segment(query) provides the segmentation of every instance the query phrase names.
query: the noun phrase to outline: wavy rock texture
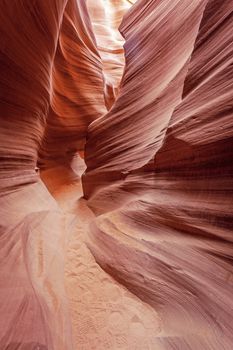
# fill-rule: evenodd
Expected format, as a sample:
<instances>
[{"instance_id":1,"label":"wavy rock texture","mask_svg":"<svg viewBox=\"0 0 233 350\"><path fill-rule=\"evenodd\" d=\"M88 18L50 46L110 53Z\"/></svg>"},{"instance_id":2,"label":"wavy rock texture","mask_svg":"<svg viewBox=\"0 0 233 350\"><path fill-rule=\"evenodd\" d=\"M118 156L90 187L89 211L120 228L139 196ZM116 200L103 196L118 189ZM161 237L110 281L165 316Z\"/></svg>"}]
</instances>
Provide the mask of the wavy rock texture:
<instances>
[{"instance_id":1,"label":"wavy rock texture","mask_svg":"<svg viewBox=\"0 0 233 350\"><path fill-rule=\"evenodd\" d=\"M122 0L118 1L112 0L102 1L88 0L87 3L91 19L92 19L93 27L97 40L98 50L100 53L103 64L103 69L105 85L104 92L106 108L110 109L118 94L120 81L122 76L125 62L123 45L124 41L118 30L118 28L121 22L123 14L129 9L131 5L128 1Z\"/></svg>"},{"instance_id":2,"label":"wavy rock texture","mask_svg":"<svg viewBox=\"0 0 233 350\"><path fill-rule=\"evenodd\" d=\"M0 127L0 233L0 350L91 350L121 349L184 350L233 350L232 256L233 128L232 124L233 60L233 3L228 0L140 0L136 1L50 0L3 0L0 4L0 52L1 80L0 103L2 115Z\"/></svg>"},{"instance_id":3,"label":"wavy rock texture","mask_svg":"<svg viewBox=\"0 0 233 350\"><path fill-rule=\"evenodd\" d=\"M84 147L87 127L91 122L106 112L103 91L104 85L101 60L97 50L96 43L88 13L85 1L68 1L63 17L51 75L52 82L51 87L51 104L49 113L42 147L41 166L46 167L50 167L54 163L65 163L72 158L77 151L82 151Z\"/></svg>"},{"instance_id":4,"label":"wavy rock texture","mask_svg":"<svg viewBox=\"0 0 233 350\"><path fill-rule=\"evenodd\" d=\"M232 224L233 220L232 205L233 172L232 161L232 69L233 45L232 17L233 5L228 1L179 1L145 2L137 3L126 15L121 26L121 31L126 40L126 68L119 97L110 112L90 126L86 151L87 171L84 177L84 189L90 205L99 216L92 225L89 246L98 263L117 280L158 312L161 331L155 335L154 349L231 349L233 345L232 312Z\"/></svg>"},{"instance_id":5,"label":"wavy rock texture","mask_svg":"<svg viewBox=\"0 0 233 350\"><path fill-rule=\"evenodd\" d=\"M1 217L1 237L0 254L1 260L0 287L0 349L72 349L71 328L63 282L64 249L66 237L66 222L56 202L51 196L35 171L39 147L43 134L50 103L51 81L51 72L58 39L58 35L65 6L65 1L13 1L9 2L2 1L0 5L1 40L1 108L2 116L0 129L1 133L0 143L1 161L0 181L1 185L0 199Z\"/></svg>"}]
</instances>

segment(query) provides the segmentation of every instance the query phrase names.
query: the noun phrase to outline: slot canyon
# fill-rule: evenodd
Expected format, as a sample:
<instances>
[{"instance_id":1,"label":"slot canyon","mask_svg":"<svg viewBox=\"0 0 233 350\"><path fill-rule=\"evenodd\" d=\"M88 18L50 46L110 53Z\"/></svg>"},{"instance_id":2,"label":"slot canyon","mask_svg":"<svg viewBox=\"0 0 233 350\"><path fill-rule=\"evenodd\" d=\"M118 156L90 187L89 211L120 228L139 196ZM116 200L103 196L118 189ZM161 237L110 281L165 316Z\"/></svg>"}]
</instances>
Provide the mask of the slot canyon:
<instances>
[{"instance_id":1,"label":"slot canyon","mask_svg":"<svg viewBox=\"0 0 233 350\"><path fill-rule=\"evenodd\" d=\"M0 132L0 350L233 350L233 22L233 0L0 0L0 109L1 113Z\"/></svg>"}]
</instances>

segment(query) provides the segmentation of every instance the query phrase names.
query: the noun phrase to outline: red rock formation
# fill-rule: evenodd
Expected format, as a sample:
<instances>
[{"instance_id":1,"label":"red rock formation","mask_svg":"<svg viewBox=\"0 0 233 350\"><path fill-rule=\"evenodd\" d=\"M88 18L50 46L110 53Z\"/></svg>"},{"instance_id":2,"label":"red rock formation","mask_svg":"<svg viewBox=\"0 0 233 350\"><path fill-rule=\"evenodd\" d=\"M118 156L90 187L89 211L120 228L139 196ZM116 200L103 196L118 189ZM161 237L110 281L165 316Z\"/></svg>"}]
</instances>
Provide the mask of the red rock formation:
<instances>
[{"instance_id":1,"label":"red rock formation","mask_svg":"<svg viewBox=\"0 0 233 350\"><path fill-rule=\"evenodd\" d=\"M62 21L58 43L54 60L51 78L52 83L51 90L51 106L47 122L44 138L44 143L42 148L41 163L48 167L51 163L64 163L69 159L78 151L82 151L84 147L87 127L92 121L98 118L106 112L104 102L102 65L100 57L96 47L96 43L91 24L88 14L85 1L68 1L65 10Z\"/></svg>"},{"instance_id":2,"label":"red rock formation","mask_svg":"<svg viewBox=\"0 0 233 350\"><path fill-rule=\"evenodd\" d=\"M137 3L124 19L121 29L126 39L126 69L119 98L109 114L90 125L86 152L87 172L84 178L84 189L90 205L101 216L92 223L90 248L98 263L118 281L157 310L161 323L162 332L156 335L154 345L155 349L218 349L222 347L230 350L233 344L232 329L232 255L233 251L231 230L233 221L232 200L232 135L232 68L233 46L232 15L233 5L226 1L193 2L177 1L152 2L148 5L146 1Z\"/></svg>"},{"instance_id":3,"label":"red rock formation","mask_svg":"<svg viewBox=\"0 0 233 350\"><path fill-rule=\"evenodd\" d=\"M50 105L51 83L51 75L58 37L66 2L52 0L48 2L34 1L13 1L8 2L2 1L0 5L1 45L1 111L0 142L1 164L0 174L1 192L1 235L0 256L1 260L0 281L0 315L0 349L72 349L72 343L70 319L67 310L64 290L63 273L65 230L65 220L56 202L51 196L35 171L38 155L39 146L42 138Z\"/></svg>"},{"instance_id":4,"label":"red rock formation","mask_svg":"<svg viewBox=\"0 0 233 350\"><path fill-rule=\"evenodd\" d=\"M117 1L113 0L101 0L97 2L94 0L88 0L87 3L91 19L93 23L93 27L97 40L98 50L100 53L103 64L103 69L105 84L104 93L106 106L109 110L115 100L119 90L119 85L122 75L124 67L124 54L123 45L124 41L118 30L123 15L127 9L131 6L129 2L124 0Z\"/></svg>"},{"instance_id":5,"label":"red rock formation","mask_svg":"<svg viewBox=\"0 0 233 350\"><path fill-rule=\"evenodd\" d=\"M0 129L0 215L1 219L0 272L0 350L138 349L233 350L232 310L232 265L233 247L232 242L233 138L232 115L233 65L233 3L227 0L139 0L129 9L135 1L49 0L12 0L0 2L0 54L1 76L0 106L2 114ZM87 168L82 180L84 195L91 212L82 198L80 175L86 166L77 154L84 155ZM119 24L122 36L116 31Z\"/></svg>"},{"instance_id":6,"label":"red rock formation","mask_svg":"<svg viewBox=\"0 0 233 350\"><path fill-rule=\"evenodd\" d=\"M85 183L90 179L93 189L94 174L92 169L97 169L97 184L101 185L99 176L100 172L107 172L106 177L110 172L127 172L141 167L147 163L161 146L171 116L175 108L180 102L183 89L183 83L187 72L188 62L193 49L204 7L206 1L196 1L188 6L186 2L176 1L168 2L166 6L158 6L158 1L152 1L149 6L144 2L140 2L129 11L121 26L122 33L126 40L125 48L126 52L126 67L119 96L111 111L95 123L90 125L86 155L86 161L89 171ZM98 147L93 154L92 150L98 142ZM173 16L177 11L181 16ZM86 187L86 194L90 190Z\"/></svg>"}]
</instances>

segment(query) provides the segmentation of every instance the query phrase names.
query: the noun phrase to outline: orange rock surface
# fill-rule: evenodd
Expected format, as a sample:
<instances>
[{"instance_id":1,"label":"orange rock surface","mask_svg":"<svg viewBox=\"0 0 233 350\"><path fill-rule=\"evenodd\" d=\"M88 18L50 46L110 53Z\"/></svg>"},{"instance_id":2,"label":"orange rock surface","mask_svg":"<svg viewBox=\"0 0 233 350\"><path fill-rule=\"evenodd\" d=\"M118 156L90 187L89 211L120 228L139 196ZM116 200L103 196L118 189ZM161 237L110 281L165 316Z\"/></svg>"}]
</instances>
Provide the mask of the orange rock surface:
<instances>
[{"instance_id":1,"label":"orange rock surface","mask_svg":"<svg viewBox=\"0 0 233 350\"><path fill-rule=\"evenodd\" d=\"M1 121L0 130L0 350L233 350L233 236L233 105L233 2L229 0L46 0L1 0L0 5L0 65L1 69L0 98Z\"/></svg>"}]
</instances>

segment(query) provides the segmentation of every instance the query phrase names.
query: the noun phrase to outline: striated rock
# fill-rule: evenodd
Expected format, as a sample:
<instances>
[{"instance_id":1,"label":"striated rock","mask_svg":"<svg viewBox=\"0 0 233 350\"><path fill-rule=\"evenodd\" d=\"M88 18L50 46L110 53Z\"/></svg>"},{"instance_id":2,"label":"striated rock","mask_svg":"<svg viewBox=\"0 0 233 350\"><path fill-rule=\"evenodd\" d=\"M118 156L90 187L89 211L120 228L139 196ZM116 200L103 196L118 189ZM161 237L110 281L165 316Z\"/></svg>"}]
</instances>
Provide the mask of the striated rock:
<instances>
[{"instance_id":1,"label":"striated rock","mask_svg":"<svg viewBox=\"0 0 233 350\"><path fill-rule=\"evenodd\" d=\"M41 166L49 168L52 164L69 162L77 151L83 151L85 142L87 128L90 123L104 114L106 111L104 103L102 63L96 46L96 42L87 10L85 1L74 1L72 0L67 3L63 17L55 56L51 76L51 96L50 101L51 105L47 121L41 154Z\"/></svg>"},{"instance_id":2,"label":"striated rock","mask_svg":"<svg viewBox=\"0 0 233 350\"><path fill-rule=\"evenodd\" d=\"M0 107L2 114L0 129L0 219L0 350L74 350L78 349L181 350L233 350L232 312L233 270L232 266L233 250L232 234L233 212L233 127L232 123L233 61L233 2L226 0L140 0L136 1L50 0L11 0L0 3L0 54L1 74Z\"/></svg>"},{"instance_id":3,"label":"striated rock","mask_svg":"<svg viewBox=\"0 0 233 350\"><path fill-rule=\"evenodd\" d=\"M231 349L233 343L231 322L232 318L232 259L233 249L231 232L233 220L232 199L233 178L232 155L232 56L232 41L233 35L231 23L233 6L227 1L194 2L190 3L163 1L160 7L153 1L148 7L140 1L129 12L121 26L130 49L126 50L126 67L120 96L110 113L90 126L86 152L87 172L83 178L85 192L91 208L100 215L91 226L90 248L98 263L118 281L143 300L155 308L161 320L161 333L157 334L154 345L155 349ZM160 95L156 95L156 86L162 88L163 80L170 68L172 72L181 67L182 80L172 79L170 91L167 87ZM158 22L161 27L172 25L172 47L169 47L168 30L164 28L161 35L163 40L159 41L159 35L153 40L154 51L150 50L152 32ZM150 9L151 25L147 17L144 28L142 18L138 27L135 21L135 11L140 8L141 13ZM136 71L138 78L148 70L152 71L147 76L146 84L140 79L130 79L131 69ZM137 87L134 93L124 94L124 88L131 80ZM143 44L156 58L155 62L143 53ZM131 37L146 35L146 27L149 33L140 42L138 38L130 44ZM139 58L138 64L131 64L136 51ZM183 68L177 64L182 62L182 54L187 53ZM175 10L175 6L185 6L186 20L181 8ZM176 31L176 20L179 25L184 20L182 28ZM179 50L183 38L185 48ZM175 14L173 20L169 19L169 14ZM124 109L121 98L129 110ZM191 51L187 52L187 40ZM193 51L191 37L195 42ZM170 54L166 59L166 48ZM149 87L153 85L153 95ZM98 148L94 147L98 138ZM160 64L157 55L162 57ZM155 12L149 6L155 6ZM134 117L130 119L130 111Z\"/></svg>"},{"instance_id":4,"label":"striated rock","mask_svg":"<svg viewBox=\"0 0 233 350\"><path fill-rule=\"evenodd\" d=\"M179 1L167 2L167 6L158 6L158 1L153 1L148 6L146 2L139 2L127 13L121 26L121 30L126 40L125 48L126 52L126 68L122 81L120 93L112 109L103 117L90 125L86 150L86 160L88 171L84 181L84 187L86 195L90 195L95 182L101 187L100 169L108 177L109 172L118 173L126 173L144 166L153 156L157 150L161 147L170 118L175 108L181 101L184 80L187 72L188 64L195 40L206 1L184 2ZM173 12L178 12L181 16L174 16ZM141 12L145 13L142 19ZM88 186L89 180L92 185ZM95 148L95 153L91 150ZM95 171L97 177L95 181Z\"/></svg>"},{"instance_id":5,"label":"striated rock","mask_svg":"<svg viewBox=\"0 0 233 350\"><path fill-rule=\"evenodd\" d=\"M125 62L123 46L124 41L118 30L118 28L121 22L123 14L129 9L131 5L128 1L122 0L118 1L112 0L102 1L88 0L87 4L89 12L93 25L93 29L96 35L98 51L99 51L103 64L103 70L105 85L104 90L105 102L107 109L110 109L114 102L118 94L120 81L122 76Z\"/></svg>"}]
</instances>

